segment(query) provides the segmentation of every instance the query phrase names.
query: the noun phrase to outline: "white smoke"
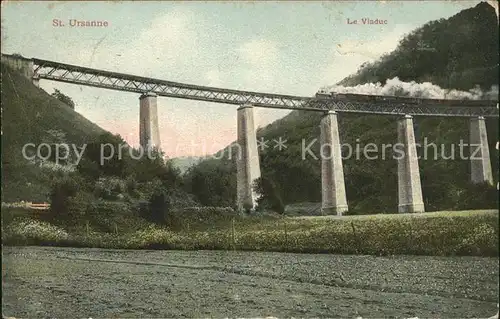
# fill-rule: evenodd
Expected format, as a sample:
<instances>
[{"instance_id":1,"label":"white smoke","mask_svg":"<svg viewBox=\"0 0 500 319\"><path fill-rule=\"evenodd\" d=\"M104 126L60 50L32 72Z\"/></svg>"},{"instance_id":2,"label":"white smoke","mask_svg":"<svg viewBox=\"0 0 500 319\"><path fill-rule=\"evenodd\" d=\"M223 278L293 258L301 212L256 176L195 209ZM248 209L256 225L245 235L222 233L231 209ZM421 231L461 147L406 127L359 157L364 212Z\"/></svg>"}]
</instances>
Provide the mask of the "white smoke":
<instances>
[{"instance_id":1,"label":"white smoke","mask_svg":"<svg viewBox=\"0 0 500 319\"><path fill-rule=\"evenodd\" d=\"M368 83L351 87L336 85L324 87L320 89L319 93L347 93L356 94L375 95L398 96L435 99L444 99L493 100L498 100L499 86L497 85L492 86L490 90L486 92L482 91L479 86L468 91L463 91L452 89L444 89L436 85L429 82L418 83L414 81L408 82L400 81L398 77L386 80L385 86L379 82L375 83Z\"/></svg>"}]
</instances>

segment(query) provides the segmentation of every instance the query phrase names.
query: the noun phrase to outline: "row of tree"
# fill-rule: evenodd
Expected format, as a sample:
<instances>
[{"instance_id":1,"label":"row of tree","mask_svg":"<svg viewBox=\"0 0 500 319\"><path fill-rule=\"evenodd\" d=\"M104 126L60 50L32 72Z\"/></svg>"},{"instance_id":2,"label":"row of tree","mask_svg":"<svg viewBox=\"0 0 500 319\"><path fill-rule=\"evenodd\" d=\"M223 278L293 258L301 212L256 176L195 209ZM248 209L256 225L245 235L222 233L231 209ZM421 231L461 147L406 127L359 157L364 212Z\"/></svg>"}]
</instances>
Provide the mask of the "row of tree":
<instances>
[{"instance_id":1,"label":"row of tree","mask_svg":"<svg viewBox=\"0 0 500 319\"><path fill-rule=\"evenodd\" d=\"M173 205L190 206L197 204L188 193L184 193L184 182L179 170L164 158L164 154L154 149L146 156L136 157L131 154L139 154L139 150L130 148L120 136L109 133L105 133L100 135L87 145L82 157L74 172L64 172L54 178L50 196L52 211L57 218L73 218L73 213L78 213L78 209L73 209L72 203L78 206L85 202L98 200L115 201L124 201L139 208L144 217L155 222L163 222L165 215ZM106 145L117 150L121 147L122 153L116 152L101 163L101 145Z\"/></svg>"}]
</instances>

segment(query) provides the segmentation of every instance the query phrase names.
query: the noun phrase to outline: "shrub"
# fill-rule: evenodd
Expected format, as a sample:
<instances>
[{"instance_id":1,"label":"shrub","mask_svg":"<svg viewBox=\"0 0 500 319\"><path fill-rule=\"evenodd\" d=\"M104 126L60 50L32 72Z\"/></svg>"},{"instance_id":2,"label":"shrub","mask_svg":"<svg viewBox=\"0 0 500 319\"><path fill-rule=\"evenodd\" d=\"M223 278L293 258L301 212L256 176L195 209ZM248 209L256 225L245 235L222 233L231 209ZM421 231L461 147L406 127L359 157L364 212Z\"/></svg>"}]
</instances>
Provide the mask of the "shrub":
<instances>
[{"instance_id":1,"label":"shrub","mask_svg":"<svg viewBox=\"0 0 500 319\"><path fill-rule=\"evenodd\" d=\"M75 107L75 104L73 100L68 96L60 92L59 90L55 89L54 88L54 93L52 93L52 96L59 100L70 107L72 109L76 108Z\"/></svg>"},{"instance_id":2,"label":"shrub","mask_svg":"<svg viewBox=\"0 0 500 319\"><path fill-rule=\"evenodd\" d=\"M194 200L194 196L191 194L186 193L184 190L175 188L173 189L169 189L166 191L166 195L168 196L170 203L172 209L176 208L177 209L192 207L199 206L199 203Z\"/></svg>"},{"instance_id":3,"label":"shrub","mask_svg":"<svg viewBox=\"0 0 500 319\"><path fill-rule=\"evenodd\" d=\"M134 204L120 201L101 201L93 201L87 210L87 218L96 230L97 231L111 233L115 232L115 227L118 227L121 232L129 231L130 229L134 229L139 220L136 208Z\"/></svg>"},{"instance_id":4,"label":"shrub","mask_svg":"<svg viewBox=\"0 0 500 319\"><path fill-rule=\"evenodd\" d=\"M477 255L498 256L498 212L460 212L440 213L376 215L346 217L338 219L297 219L287 220L289 231L286 247L287 251L304 252L322 252L348 254L368 254L381 255L404 254L429 255ZM266 247L266 242L260 242L259 247Z\"/></svg>"},{"instance_id":5,"label":"shrub","mask_svg":"<svg viewBox=\"0 0 500 319\"><path fill-rule=\"evenodd\" d=\"M68 199L68 216L72 216L71 221L78 222L81 217L85 217L92 209L94 203L96 199L89 192L80 191L75 195Z\"/></svg>"},{"instance_id":6,"label":"shrub","mask_svg":"<svg viewBox=\"0 0 500 319\"><path fill-rule=\"evenodd\" d=\"M92 179L102 176L114 176L123 177L128 175L126 156L127 152L122 155L126 158L121 158L119 152L113 152L111 155L111 149L115 150L120 149L120 146L126 143L119 135L113 135L107 132L93 138L91 142L87 144L84 154L77 167L77 170L85 177ZM102 166L101 163L103 155L111 157L103 161ZM105 146L111 146L114 148L108 147L102 148Z\"/></svg>"},{"instance_id":7,"label":"shrub","mask_svg":"<svg viewBox=\"0 0 500 319\"><path fill-rule=\"evenodd\" d=\"M134 176L128 176L125 181L125 186L128 194L133 197L136 198L138 198L140 194L138 192L137 187L138 189L138 184Z\"/></svg>"},{"instance_id":8,"label":"shrub","mask_svg":"<svg viewBox=\"0 0 500 319\"><path fill-rule=\"evenodd\" d=\"M69 198L77 193L79 189L79 184L77 180L72 176L66 175L59 179L56 179L52 186L50 197L51 207L51 211L54 216L67 216L69 209Z\"/></svg>"},{"instance_id":9,"label":"shrub","mask_svg":"<svg viewBox=\"0 0 500 319\"><path fill-rule=\"evenodd\" d=\"M213 228L221 225L225 226L231 219L239 216L233 208L229 207L186 207L188 208L174 209L166 216L166 223L173 229L202 229Z\"/></svg>"},{"instance_id":10,"label":"shrub","mask_svg":"<svg viewBox=\"0 0 500 319\"><path fill-rule=\"evenodd\" d=\"M19 219L8 225L5 230L5 235L2 231L2 240L7 244L24 244L28 245L33 244L56 244L64 241L68 239L69 235L65 230L49 223L37 220Z\"/></svg>"},{"instance_id":11,"label":"shrub","mask_svg":"<svg viewBox=\"0 0 500 319\"><path fill-rule=\"evenodd\" d=\"M290 204L285 206L284 214L288 216L322 216L321 203L306 202L302 202L300 203L296 203Z\"/></svg>"},{"instance_id":12,"label":"shrub","mask_svg":"<svg viewBox=\"0 0 500 319\"><path fill-rule=\"evenodd\" d=\"M495 186L490 185L486 183L479 184L475 184L469 183L457 199L455 205L454 209L460 210L461 209L475 209L479 208L483 209L492 208L498 208L498 191Z\"/></svg>"},{"instance_id":13,"label":"shrub","mask_svg":"<svg viewBox=\"0 0 500 319\"><path fill-rule=\"evenodd\" d=\"M161 245L167 248L174 234L170 231L152 225L144 229L134 232L127 241L127 246L131 248L153 248L157 246Z\"/></svg>"},{"instance_id":14,"label":"shrub","mask_svg":"<svg viewBox=\"0 0 500 319\"><path fill-rule=\"evenodd\" d=\"M101 177L95 182L94 189L94 193L96 197L109 200L114 200L120 197L118 196L127 192L127 187L126 182L118 178L114 177Z\"/></svg>"},{"instance_id":15,"label":"shrub","mask_svg":"<svg viewBox=\"0 0 500 319\"><path fill-rule=\"evenodd\" d=\"M283 218L276 215L256 216L237 215L232 208L208 207L195 207L172 211L168 216L169 228L161 227L143 222L139 222L134 227L130 227L130 219L126 219L122 225L129 225L128 233L114 234L106 229L112 222L107 211L103 207L119 212L121 203L100 203L99 211L95 216L101 216L102 220L95 218L90 227L90 235L82 232L70 235L63 229L40 221L15 220L6 226L6 231L2 233L2 240L7 244L46 244L112 248L209 249L228 249L274 251L282 251L306 253L366 254L373 255L431 255L438 256L461 255L498 256L498 240L499 228L497 211L440 212L434 213L351 216L337 218L328 217L310 218Z\"/></svg>"},{"instance_id":16,"label":"shrub","mask_svg":"<svg viewBox=\"0 0 500 319\"><path fill-rule=\"evenodd\" d=\"M257 200L258 210L271 210L278 213L283 214L285 209L283 201L273 182L269 179L264 177L259 177L254 183L253 187L255 191L259 196Z\"/></svg>"},{"instance_id":17,"label":"shrub","mask_svg":"<svg viewBox=\"0 0 500 319\"><path fill-rule=\"evenodd\" d=\"M167 196L164 191L159 190L150 197L149 202L149 220L156 223L165 223L165 214L167 214L170 209L170 202Z\"/></svg>"}]
</instances>

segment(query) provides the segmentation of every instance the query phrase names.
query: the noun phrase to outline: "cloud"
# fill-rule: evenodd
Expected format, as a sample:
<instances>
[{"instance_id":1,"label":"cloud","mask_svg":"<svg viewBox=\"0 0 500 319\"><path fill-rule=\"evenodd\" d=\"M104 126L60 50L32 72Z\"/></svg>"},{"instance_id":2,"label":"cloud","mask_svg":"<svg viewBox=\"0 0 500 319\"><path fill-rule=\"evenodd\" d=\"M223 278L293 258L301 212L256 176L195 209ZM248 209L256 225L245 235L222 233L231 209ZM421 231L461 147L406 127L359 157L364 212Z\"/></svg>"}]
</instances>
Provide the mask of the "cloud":
<instances>
[{"instance_id":1,"label":"cloud","mask_svg":"<svg viewBox=\"0 0 500 319\"><path fill-rule=\"evenodd\" d=\"M166 12L152 19L148 25L131 38L121 38L115 34L111 35L112 43L105 38L94 39L94 45L83 48L72 60L79 64L86 65L96 68L100 68L147 76L166 78L163 74L165 70L171 71L173 66L181 64L189 65L196 56L197 33L194 26L195 16L191 11L178 9ZM178 70L183 68L174 68Z\"/></svg>"},{"instance_id":2,"label":"cloud","mask_svg":"<svg viewBox=\"0 0 500 319\"><path fill-rule=\"evenodd\" d=\"M242 89L269 92L275 91L277 84L277 75L281 71L279 70L281 59L278 43L267 39L261 39L255 38L243 43L235 50L240 64L236 69L241 82L237 85Z\"/></svg>"},{"instance_id":3,"label":"cloud","mask_svg":"<svg viewBox=\"0 0 500 319\"><path fill-rule=\"evenodd\" d=\"M345 56L358 55L364 59L375 59L379 57L384 53L392 51L396 48L399 40L399 35L395 36L389 36L377 42L373 41L346 41L341 43L337 43L335 47L335 54L338 56Z\"/></svg>"},{"instance_id":4,"label":"cloud","mask_svg":"<svg viewBox=\"0 0 500 319\"><path fill-rule=\"evenodd\" d=\"M219 87L222 86L223 82L221 76L222 76L220 71L216 69L212 69L208 71L205 74L206 85L211 86Z\"/></svg>"},{"instance_id":5,"label":"cloud","mask_svg":"<svg viewBox=\"0 0 500 319\"><path fill-rule=\"evenodd\" d=\"M242 81L240 87L247 90L275 93L280 93L284 88L284 80L278 76L283 73L283 57L279 47L279 43L266 39L260 39L254 38L249 41L244 43L237 48L236 52L243 65L239 71ZM256 127L263 126L285 115L291 111L281 110L257 108L254 111L254 120Z\"/></svg>"},{"instance_id":6,"label":"cloud","mask_svg":"<svg viewBox=\"0 0 500 319\"><path fill-rule=\"evenodd\" d=\"M276 63L279 57L279 50L276 42L264 39L253 39L241 45L237 50L239 54L243 61L257 67L262 66L269 66Z\"/></svg>"},{"instance_id":7,"label":"cloud","mask_svg":"<svg viewBox=\"0 0 500 319\"><path fill-rule=\"evenodd\" d=\"M381 38L374 38L368 41L357 41L349 40L335 43L330 50L330 62L323 68L322 76L324 85L330 85L339 81L345 77L355 72L363 63L373 61L381 57L384 53L388 53L394 50L404 35L411 31L415 27L410 25L398 25L391 31Z\"/></svg>"}]
</instances>

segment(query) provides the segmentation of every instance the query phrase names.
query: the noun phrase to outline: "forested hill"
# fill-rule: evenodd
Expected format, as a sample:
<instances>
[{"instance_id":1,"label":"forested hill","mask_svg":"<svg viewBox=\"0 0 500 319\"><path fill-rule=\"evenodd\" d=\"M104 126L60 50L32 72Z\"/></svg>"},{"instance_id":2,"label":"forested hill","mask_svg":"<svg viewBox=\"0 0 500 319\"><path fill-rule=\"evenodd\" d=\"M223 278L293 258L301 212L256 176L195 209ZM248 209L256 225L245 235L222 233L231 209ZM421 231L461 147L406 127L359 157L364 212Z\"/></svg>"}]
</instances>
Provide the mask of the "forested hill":
<instances>
[{"instance_id":1,"label":"forested hill","mask_svg":"<svg viewBox=\"0 0 500 319\"><path fill-rule=\"evenodd\" d=\"M20 200L33 201L45 201L50 189L50 178L41 170L39 166L25 159L22 154L23 146L32 143L36 145L43 143L53 144L62 143L81 145L88 142L106 131L84 117L69 106L43 90L34 86L29 80L3 63L1 67L2 88L1 92L2 110L2 194L2 200L7 202Z\"/></svg>"},{"instance_id":2,"label":"forested hill","mask_svg":"<svg viewBox=\"0 0 500 319\"><path fill-rule=\"evenodd\" d=\"M494 85L498 85L498 25L494 9L486 3L481 3L476 6L462 11L451 18L432 21L413 31L402 39L396 50L382 57L376 62L364 65L353 75L337 84L352 86L372 82L382 82L397 77L403 81L432 82L444 88L470 90L478 85L484 90L489 90ZM309 156L303 161L301 154L303 140L307 145L319 136L320 114L309 112L294 112L258 131L258 136L268 140L281 137L287 140L287 148L283 150L268 148L260 152L262 176L274 183L277 195L285 205L296 202L320 202L321 196L320 161ZM428 160L421 160L420 165L424 200L428 211L447 209L480 208L495 206L497 201L496 190L474 188L469 182L469 160L434 160L431 153ZM351 213L394 212L397 208L397 162L390 157L385 159L371 160L351 158L344 161L346 188ZM235 163L231 159L203 161L188 172L192 190L203 205L233 205L235 198ZM396 118L387 116L368 116L341 114L338 119L342 143L350 143L354 148L358 142L361 148L368 143L383 144L392 144L396 142ZM415 118L416 136L420 142L426 137L429 143L443 144L445 155L449 157L452 143L458 145L461 140L468 141L468 120L451 118ZM494 149L498 132L497 120L488 123L490 148L494 173L498 174L498 158ZM314 144L313 150L318 155L319 141Z\"/></svg>"},{"instance_id":3,"label":"forested hill","mask_svg":"<svg viewBox=\"0 0 500 319\"><path fill-rule=\"evenodd\" d=\"M383 82L388 79L396 76L403 81L430 82L444 88L450 88L468 90L477 85L486 90L490 88L492 84L498 84L499 63L498 50L499 31L496 22L497 17L493 8L484 1L476 6L462 11L450 18L432 21L415 30L404 38L393 52L382 57L377 61L364 66L354 74L337 83L346 86L352 86L365 83Z\"/></svg>"}]
</instances>

